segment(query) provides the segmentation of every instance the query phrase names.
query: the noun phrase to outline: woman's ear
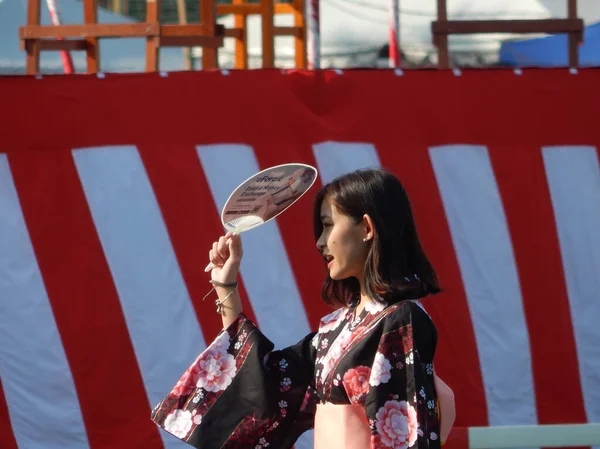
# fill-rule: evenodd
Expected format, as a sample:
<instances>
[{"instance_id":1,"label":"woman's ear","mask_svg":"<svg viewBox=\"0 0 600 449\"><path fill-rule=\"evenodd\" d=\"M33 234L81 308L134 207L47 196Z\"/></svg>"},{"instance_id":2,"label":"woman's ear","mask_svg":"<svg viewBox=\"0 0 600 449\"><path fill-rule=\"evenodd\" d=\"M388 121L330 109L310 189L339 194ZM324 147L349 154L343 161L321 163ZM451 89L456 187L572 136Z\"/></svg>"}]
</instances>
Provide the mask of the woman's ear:
<instances>
[{"instance_id":1,"label":"woman's ear","mask_svg":"<svg viewBox=\"0 0 600 449\"><path fill-rule=\"evenodd\" d=\"M363 216L362 225L364 229L364 233L363 240L366 242L370 241L374 238L375 234L375 229L373 221L371 218L368 214L364 214Z\"/></svg>"}]
</instances>

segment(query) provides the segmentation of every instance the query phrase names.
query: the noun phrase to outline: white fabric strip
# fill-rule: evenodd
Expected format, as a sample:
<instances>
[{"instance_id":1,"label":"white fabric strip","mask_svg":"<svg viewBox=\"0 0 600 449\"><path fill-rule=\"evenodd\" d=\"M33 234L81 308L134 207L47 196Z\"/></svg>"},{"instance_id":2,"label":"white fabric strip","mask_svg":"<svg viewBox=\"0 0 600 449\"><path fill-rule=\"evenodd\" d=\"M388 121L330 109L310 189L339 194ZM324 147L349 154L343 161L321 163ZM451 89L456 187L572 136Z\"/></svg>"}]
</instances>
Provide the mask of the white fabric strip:
<instances>
[{"instance_id":1,"label":"white fabric strip","mask_svg":"<svg viewBox=\"0 0 600 449\"><path fill-rule=\"evenodd\" d=\"M71 372L24 219L6 155L0 153L0 373L15 438L20 449L89 449L89 444Z\"/></svg>"},{"instance_id":2,"label":"white fabric strip","mask_svg":"<svg viewBox=\"0 0 600 449\"><path fill-rule=\"evenodd\" d=\"M73 150L73 156L102 246L119 296L150 404L154 406L164 397L205 345L199 324L177 262L163 218L139 154L134 146L115 146ZM160 432L166 449L185 448L189 446L165 432Z\"/></svg>"},{"instance_id":3,"label":"white fabric strip","mask_svg":"<svg viewBox=\"0 0 600 449\"><path fill-rule=\"evenodd\" d=\"M600 422L600 328L598 321L600 313L600 169L596 147L587 146L555 146L543 148L543 158L554 211L576 343L580 376L588 422Z\"/></svg>"},{"instance_id":4,"label":"white fabric strip","mask_svg":"<svg viewBox=\"0 0 600 449\"><path fill-rule=\"evenodd\" d=\"M304 307L280 232L277 221L272 220L260 226L242 234L244 253L240 273L260 327L267 337L279 347L294 344L310 332L309 326ZM196 147L200 160L219 214L229 196L238 185L260 170L253 149L249 146L238 144L224 144L220 145L201 145ZM215 240L220 236L214 235Z\"/></svg>"},{"instance_id":5,"label":"white fabric strip","mask_svg":"<svg viewBox=\"0 0 600 449\"><path fill-rule=\"evenodd\" d=\"M318 170L323 184L329 183L335 178L343 174L363 168L380 168L380 162L376 150L373 144L365 143L352 143L328 141L313 145L313 153L317 162Z\"/></svg>"},{"instance_id":6,"label":"white fabric strip","mask_svg":"<svg viewBox=\"0 0 600 449\"><path fill-rule=\"evenodd\" d=\"M525 319L519 280L510 236L501 198L486 147L475 145L449 145L429 148L430 156L445 210L466 293L474 327L487 402L490 426L526 424L537 424L537 416L533 385L529 337Z\"/></svg>"}]
</instances>

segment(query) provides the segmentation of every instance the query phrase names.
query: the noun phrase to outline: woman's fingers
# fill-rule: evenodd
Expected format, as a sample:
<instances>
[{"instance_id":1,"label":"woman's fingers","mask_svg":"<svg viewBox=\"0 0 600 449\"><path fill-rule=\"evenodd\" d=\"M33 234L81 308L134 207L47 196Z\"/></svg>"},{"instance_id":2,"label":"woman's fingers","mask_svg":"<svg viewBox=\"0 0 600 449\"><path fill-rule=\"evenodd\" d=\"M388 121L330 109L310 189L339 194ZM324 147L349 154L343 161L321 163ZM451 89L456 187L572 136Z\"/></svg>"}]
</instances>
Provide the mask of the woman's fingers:
<instances>
[{"instance_id":1,"label":"woman's fingers","mask_svg":"<svg viewBox=\"0 0 600 449\"><path fill-rule=\"evenodd\" d=\"M225 261L228 259L229 255L229 250L227 242L227 236L223 236L219 238L217 245L217 249L221 258Z\"/></svg>"},{"instance_id":2,"label":"woman's fingers","mask_svg":"<svg viewBox=\"0 0 600 449\"><path fill-rule=\"evenodd\" d=\"M213 261L212 259L213 264L220 266L224 264L226 260L227 259L223 258L219 250L218 243L219 242L214 242L212 248L212 253Z\"/></svg>"},{"instance_id":3,"label":"woman's fingers","mask_svg":"<svg viewBox=\"0 0 600 449\"><path fill-rule=\"evenodd\" d=\"M239 234L229 231L217 241L212 243L212 247L209 252L209 258L210 262L205 269L205 272L211 271L214 267L223 267L228 260L235 265L239 263L242 257L242 250L241 239Z\"/></svg>"}]
</instances>

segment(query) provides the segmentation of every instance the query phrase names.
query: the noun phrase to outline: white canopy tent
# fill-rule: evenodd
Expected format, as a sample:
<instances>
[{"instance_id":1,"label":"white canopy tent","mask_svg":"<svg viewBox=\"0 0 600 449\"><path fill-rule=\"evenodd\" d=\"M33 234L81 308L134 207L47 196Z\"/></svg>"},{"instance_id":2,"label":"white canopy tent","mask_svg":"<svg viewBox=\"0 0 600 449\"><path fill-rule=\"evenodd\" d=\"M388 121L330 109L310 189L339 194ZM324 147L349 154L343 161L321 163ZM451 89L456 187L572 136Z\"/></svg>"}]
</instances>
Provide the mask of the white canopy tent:
<instances>
[{"instance_id":1,"label":"white canopy tent","mask_svg":"<svg viewBox=\"0 0 600 449\"><path fill-rule=\"evenodd\" d=\"M378 54L387 43L389 34L388 17L388 0L320 0L322 63L324 67L374 66L378 64ZM410 60L420 61L435 54L430 28L431 21L436 19L436 0L400 0L400 43L402 50ZM540 0L448 0L449 18L549 18L550 13ZM18 27L26 21L26 0L0 0L0 73L24 73L25 53L19 49ZM145 48L143 39L102 39L100 46L101 68L107 72L143 71L145 64ZM505 35L471 35L450 37L450 51L454 53L471 52L489 55L491 62L496 59L501 40L512 37ZM260 67L261 44L259 16L251 16L248 21L248 43L251 68ZM292 37L276 37L276 66L281 67L293 67L294 46ZM83 23L83 4L76 0L57 0L63 23ZM183 54L179 48L161 49L161 70L180 70L184 68ZM62 62L58 52L43 52L41 59L42 72L62 73ZM220 67L232 67L234 42L230 39L226 39L225 47L219 51ZM133 20L99 9L98 18L99 23L125 23ZM72 52L77 72L85 71L85 55L81 52ZM276 25L287 26L292 25L292 16L280 16L276 18ZM50 24L50 16L43 1L42 24ZM219 19L225 26L232 26L233 18L229 16ZM193 54L198 57L202 51L198 48Z\"/></svg>"},{"instance_id":2,"label":"white canopy tent","mask_svg":"<svg viewBox=\"0 0 600 449\"><path fill-rule=\"evenodd\" d=\"M388 0L320 0L322 67L377 66L377 55L389 40ZM400 45L403 52L411 59L420 61L436 53L432 43L431 22L437 18L436 0L400 0ZM537 0L448 0L448 16L452 19L527 19L550 18L550 11ZM489 35L450 36L450 51L454 53L467 52L478 52L488 55L494 63L501 41L514 35ZM254 16L248 19L249 63L251 67L259 67L261 50L260 17ZM292 37L277 37L276 42L276 66L281 67L292 67L294 47ZM223 67L232 66L234 42L229 39L220 53L220 62ZM287 15L276 18L276 26L291 26L293 18ZM233 27L233 16L226 16L219 21L229 27Z\"/></svg>"}]
</instances>

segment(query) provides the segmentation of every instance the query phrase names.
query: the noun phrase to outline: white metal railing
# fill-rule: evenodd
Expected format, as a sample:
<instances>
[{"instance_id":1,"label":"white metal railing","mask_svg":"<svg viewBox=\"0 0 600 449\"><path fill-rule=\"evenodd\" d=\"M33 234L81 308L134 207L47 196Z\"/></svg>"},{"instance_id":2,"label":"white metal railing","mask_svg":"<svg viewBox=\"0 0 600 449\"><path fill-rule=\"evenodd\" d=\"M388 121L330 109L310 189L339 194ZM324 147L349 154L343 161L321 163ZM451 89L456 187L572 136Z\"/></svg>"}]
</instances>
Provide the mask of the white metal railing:
<instances>
[{"instance_id":1,"label":"white metal railing","mask_svg":"<svg viewBox=\"0 0 600 449\"><path fill-rule=\"evenodd\" d=\"M539 425L483 427L472 427L468 428L469 449L500 449L523 448L556 447L600 446L600 423L592 423L590 424Z\"/></svg>"}]
</instances>

